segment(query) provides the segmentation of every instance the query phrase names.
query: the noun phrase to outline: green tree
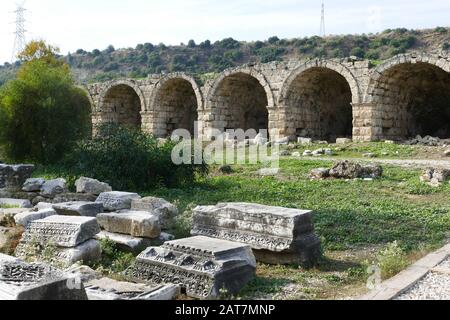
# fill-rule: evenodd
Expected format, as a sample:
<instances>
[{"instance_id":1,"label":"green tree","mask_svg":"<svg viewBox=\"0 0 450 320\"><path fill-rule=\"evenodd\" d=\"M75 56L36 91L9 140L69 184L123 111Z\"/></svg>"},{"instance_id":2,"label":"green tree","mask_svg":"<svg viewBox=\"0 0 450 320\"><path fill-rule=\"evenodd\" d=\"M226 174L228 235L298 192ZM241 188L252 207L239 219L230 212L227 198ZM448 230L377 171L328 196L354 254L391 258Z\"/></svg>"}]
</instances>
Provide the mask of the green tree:
<instances>
[{"instance_id":1,"label":"green tree","mask_svg":"<svg viewBox=\"0 0 450 320\"><path fill-rule=\"evenodd\" d=\"M55 162L62 158L78 140L86 136L90 130L90 102L83 90L75 86L69 67L63 61L56 58L56 49L41 42L39 46L32 41L20 55L24 62L17 73L15 79L8 82L0 91L0 144L4 149L8 158L17 162L29 161L46 164ZM49 50L42 54L43 45Z\"/></svg>"}]
</instances>

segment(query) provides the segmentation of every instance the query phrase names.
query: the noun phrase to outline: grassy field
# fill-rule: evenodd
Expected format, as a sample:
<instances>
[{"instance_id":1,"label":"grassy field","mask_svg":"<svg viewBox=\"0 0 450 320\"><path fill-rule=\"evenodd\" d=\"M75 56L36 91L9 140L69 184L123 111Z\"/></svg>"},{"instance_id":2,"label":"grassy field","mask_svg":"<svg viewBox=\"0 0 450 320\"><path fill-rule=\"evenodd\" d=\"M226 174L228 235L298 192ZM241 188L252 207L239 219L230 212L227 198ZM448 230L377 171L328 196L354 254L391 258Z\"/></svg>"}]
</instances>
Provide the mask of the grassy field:
<instances>
[{"instance_id":1,"label":"grassy field","mask_svg":"<svg viewBox=\"0 0 450 320\"><path fill-rule=\"evenodd\" d=\"M317 234L321 237L324 255L318 266L311 270L304 270L296 266L276 266L258 265L257 277L241 293L239 298L248 299L345 299L366 293L367 267L377 262L380 252L396 240L405 260L413 262L450 239L450 187L448 183L436 189L418 181L422 170L407 169L391 166L384 166L384 177L373 181L353 180L347 181L339 180L312 181L307 177L312 168L332 167L333 161L306 160L283 158L281 162L281 174L275 177L259 177L256 172L261 166L233 166L234 173L227 175L219 173L218 167L212 167L209 177L200 179L197 184L177 189L163 188L139 193L144 196L149 195L162 197L178 205L182 214L177 218L173 232L179 238L189 236L193 208L198 205L212 205L221 202L249 202L294 208L315 210L314 220ZM108 248L109 255L102 267L102 271L114 275L128 266L134 260L128 256ZM418 153L416 148L382 144L371 144L372 150L359 148L365 152L379 152L389 147L399 157L409 158ZM343 156L350 157L351 153L360 154L350 147ZM49 176L48 172L41 171L34 175Z\"/></svg>"}]
</instances>

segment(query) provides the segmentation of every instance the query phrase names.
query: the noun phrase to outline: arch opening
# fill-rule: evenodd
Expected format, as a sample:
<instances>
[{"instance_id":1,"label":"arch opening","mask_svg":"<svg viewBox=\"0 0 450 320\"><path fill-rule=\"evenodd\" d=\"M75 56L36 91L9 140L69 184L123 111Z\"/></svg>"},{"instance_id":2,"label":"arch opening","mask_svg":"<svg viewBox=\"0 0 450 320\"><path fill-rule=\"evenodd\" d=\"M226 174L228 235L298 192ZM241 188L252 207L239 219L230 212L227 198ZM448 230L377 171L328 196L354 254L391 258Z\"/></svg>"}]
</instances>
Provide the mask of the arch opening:
<instances>
[{"instance_id":1,"label":"arch opening","mask_svg":"<svg viewBox=\"0 0 450 320\"><path fill-rule=\"evenodd\" d=\"M142 107L140 98L133 88L125 84L119 84L109 89L104 98L101 113L102 122L111 122L127 126L139 128L141 127L141 113Z\"/></svg>"},{"instance_id":2,"label":"arch opening","mask_svg":"<svg viewBox=\"0 0 450 320\"><path fill-rule=\"evenodd\" d=\"M419 135L424 136L428 135L445 139L450 138L450 74L436 66L422 62L414 64L406 63L395 66L385 71L377 82L375 89L377 99L378 109L382 111L382 134L384 138L396 140L405 139Z\"/></svg>"},{"instance_id":3,"label":"arch opening","mask_svg":"<svg viewBox=\"0 0 450 320\"><path fill-rule=\"evenodd\" d=\"M299 137L308 137L321 140L334 141L338 138L352 137L353 125L352 98L352 92L349 84L345 78L337 72L328 68L318 67L313 67L299 74L293 81L288 89L284 103L286 108L288 132Z\"/></svg>"},{"instance_id":4,"label":"arch opening","mask_svg":"<svg viewBox=\"0 0 450 320\"><path fill-rule=\"evenodd\" d=\"M223 79L219 85L214 95L211 99L212 107L214 115L214 127L222 131L241 129L245 130L254 129L257 133L261 130L268 130L269 124L268 99L265 89L255 77L245 73L238 73L227 76Z\"/></svg>"},{"instance_id":5,"label":"arch opening","mask_svg":"<svg viewBox=\"0 0 450 320\"><path fill-rule=\"evenodd\" d=\"M155 111L161 125L159 135L164 137L169 136L177 129L184 129L189 131L191 135L194 135L195 127L195 123L198 119L198 103L195 91L191 83L185 79L179 78L175 78L167 81L162 85L157 94L155 102Z\"/></svg>"}]
</instances>

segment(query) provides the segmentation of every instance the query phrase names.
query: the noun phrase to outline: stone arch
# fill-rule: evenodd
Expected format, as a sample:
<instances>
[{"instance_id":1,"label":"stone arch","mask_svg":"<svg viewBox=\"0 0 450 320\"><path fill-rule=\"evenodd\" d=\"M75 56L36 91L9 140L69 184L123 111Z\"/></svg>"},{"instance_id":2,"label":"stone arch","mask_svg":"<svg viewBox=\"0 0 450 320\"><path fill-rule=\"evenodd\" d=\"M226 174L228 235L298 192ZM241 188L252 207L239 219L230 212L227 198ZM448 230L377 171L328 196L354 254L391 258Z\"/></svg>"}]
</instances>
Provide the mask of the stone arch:
<instances>
[{"instance_id":1,"label":"stone arch","mask_svg":"<svg viewBox=\"0 0 450 320\"><path fill-rule=\"evenodd\" d=\"M230 129L254 129L257 131L270 129L269 118L269 111L274 108L274 99L272 91L269 84L264 76L259 72L250 68L237 68L239 69L228 70L222 73L212 84L207 92L206 109L210 114L210 127L223 131Z\"/></svg>"},{"instance_id":2,"label":"stone arch","mask_svg":"<svg viewBox=\"0 0 450 320\"><path fill-rule=\"evenodd\" d=\"M99 111L101 122L112 122L135 127L141 127L141 114L146 108L145 98L141 90L134 80L117 80L108 84L101 94L99 101Z\"/></svg>"},{"instance_id":3,"label":"stone arch","mask_svg":"<svg viewBox=\"0 0 450 320\"><path fill-rule=\"evenodd\" d=\"M194 134L195 124L199 117L198 112L202 110L203 106L203 98L199 87L194 78L182 73L175 73L166 76L159 81L153 90L149 100L149 110L152 114L152 121L155 122L154 127L154 133L160 137L170 136L173 131L177 129L184 129L189 130L191 134Z\"/></svg>"},{"instance_id":4,"label":"stone arch","mask_svg":"<svg viewBox=\"0 0 450 320\"><path fill-rule=\"evenodd\" d=\"M397 56L380 65L371 72L365 100L372 105L378 118L374 120L379 124L379 137L383 139L401 140L419 135L429 135L444 138L450 138L450 61L438 56L426 54L416 54L412 53Z\"/></svg>"},{"instance_id":5,"label":"stone arch","mask_svg":"<svg viewBox=\"0 0 450 320\"><path fill-rule=\"evenodd\" d=\"M96 105L92 96L90 92L87 87L83 86L78 86L78 88L82 90L86 95L88 99L90 104L91 114L98 112L98 105Z\"/></svg>"},{"instance_id":6,"label":"stone arch","mask_svg":"<svg viewBox=\"0 0 450 320\"><path fill-rule=\"evenodd\" d=\"M279 99L279 107L285 111L285 134L289 136L306 137L331 141L341 137L352 137L353 129L353 112L352 103L360 103L360 92L358 82L347 68L337 63L328 61L315 60L307 63L293 71L283 84Z\"/></svg>"}]
</instances>

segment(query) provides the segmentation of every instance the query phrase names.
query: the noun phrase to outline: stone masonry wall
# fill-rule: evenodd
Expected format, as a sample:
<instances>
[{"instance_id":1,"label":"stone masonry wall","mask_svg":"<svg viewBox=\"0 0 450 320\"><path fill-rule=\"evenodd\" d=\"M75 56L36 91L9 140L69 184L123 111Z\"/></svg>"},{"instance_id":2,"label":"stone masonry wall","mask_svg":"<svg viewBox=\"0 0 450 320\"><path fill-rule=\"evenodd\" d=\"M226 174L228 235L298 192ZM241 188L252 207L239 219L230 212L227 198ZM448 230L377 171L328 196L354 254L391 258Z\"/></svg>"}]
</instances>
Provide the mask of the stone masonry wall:
<instances>
[{"instance_id":1,"label":"stone masonry wall","mask_svg":"<svg viewBox=\"0 0 450 320\"><path fill-rule=\"evenodd\" d=\"M354 141L368 141L384 139L402 139L415 134L426 134L449 137L450 58L448 52L430 54L419 53L399 55L375 67L371 67L369 61L353 58L322 60L275 62L264 64L250 64L226 70L200 87L193 77L183 73L176 73L165 75L153 75L141 80L124 79L90 85L87 89L93 104L93 125L105 121L114 121L136 126L159 137L166 137L175 129L182 128L193 131L193 121L202 121L205 129L201 133L207 139L211 129L269 129L271 137L302 136L333 140L339 137L353 136Z\"/></svg>"}]
</instances>

